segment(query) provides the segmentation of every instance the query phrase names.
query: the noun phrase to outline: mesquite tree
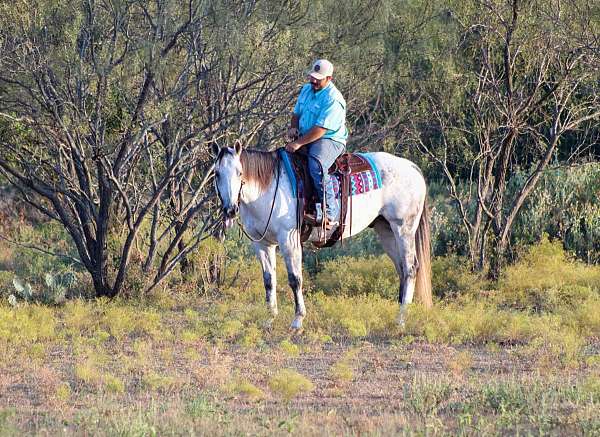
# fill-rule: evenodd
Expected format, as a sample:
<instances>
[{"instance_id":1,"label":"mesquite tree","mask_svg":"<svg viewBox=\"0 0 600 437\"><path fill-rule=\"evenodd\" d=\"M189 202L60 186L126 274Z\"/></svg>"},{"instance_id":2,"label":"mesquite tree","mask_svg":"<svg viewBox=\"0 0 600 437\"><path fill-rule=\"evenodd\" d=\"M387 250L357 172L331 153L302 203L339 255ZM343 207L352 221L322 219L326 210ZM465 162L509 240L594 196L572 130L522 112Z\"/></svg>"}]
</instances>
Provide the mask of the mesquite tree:
<instances>
[{"instance_id":1,"label":"mesquite tree","mask_svg":"<svg viewBox=\"0 0 600 437\"><path fill-rule=\"evenodd\" d=\"M78 2L23 2L0 6L0 169L31 205L64 225L73 241L80 262L91 275L97 296L114 296L122 290L131 261L140 262L151 289L163 280L201 241L212 234L219 219L212 206L210 141L225 141L231 132L246 138L256 135L269 139L273 135L272 122L287 109L296 86L287 72L291 69L283 51L295 49L282 43L281 19L294 19L284 2L260 6L257 2L141 1L85 0Z\"/></svg>"},{"instance_id":2,"label":"mesquite tree","mask_svg":"<svg viewBox=\"0 0 600 437\"><path fill-rule=\"evenodd\" d=\"M506 0L477 0L447 14L455 21L459 36L453 55L458 67L442 89L423 93L423 105L427 110L428 129L419 128L416 140L422 150L441 168L468 235L470 252L474 266L482 270L486 263L486 248L492 246L490 277L497 277L503 264L510 240L510 233L517 215L545 169L551 164L569 163L587 152L586 147L595 142L587 136L600 116L598 57L583 29L593 32L579 8L583 3L565 2ZM520 180L511 179L513 169L528 169L527 177ZM460 92L463 99L452 98L452 90ZM508 189L509 182L518 184L512 191Z\"/></svg>"}]
</instances>

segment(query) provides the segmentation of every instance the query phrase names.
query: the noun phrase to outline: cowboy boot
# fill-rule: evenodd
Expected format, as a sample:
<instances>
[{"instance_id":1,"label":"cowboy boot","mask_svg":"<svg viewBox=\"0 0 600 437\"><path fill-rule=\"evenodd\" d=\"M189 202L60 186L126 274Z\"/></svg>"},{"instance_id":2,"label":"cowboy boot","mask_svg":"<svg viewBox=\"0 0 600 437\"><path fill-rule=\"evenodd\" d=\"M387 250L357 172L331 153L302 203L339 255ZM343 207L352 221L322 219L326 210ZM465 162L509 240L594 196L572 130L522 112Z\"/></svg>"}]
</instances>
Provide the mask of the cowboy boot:
<instances>
[{"instance_id":1,"label":"cowboy boot","mask_svg":"<svg viewBox=\"0 0 600 437\"><path fill-rule=\"evenodd\" d=\"M322 206L321 203L316 203L315 206L315 213L305 213L304 216L304 220L309 224L313 226L319 226L322 224L323 216Z\"/></svg>"}]
</instances>

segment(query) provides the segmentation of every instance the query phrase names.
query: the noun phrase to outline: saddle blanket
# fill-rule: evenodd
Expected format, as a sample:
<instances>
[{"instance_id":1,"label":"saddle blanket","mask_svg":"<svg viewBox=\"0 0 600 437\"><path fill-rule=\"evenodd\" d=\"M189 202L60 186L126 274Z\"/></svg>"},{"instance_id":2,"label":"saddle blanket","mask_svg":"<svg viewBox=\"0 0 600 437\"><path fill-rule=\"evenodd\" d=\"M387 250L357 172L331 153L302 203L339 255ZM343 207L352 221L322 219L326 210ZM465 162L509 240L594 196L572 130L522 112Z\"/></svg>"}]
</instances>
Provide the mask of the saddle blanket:
<instances>
[{"instance_id":1,"label":"saddle blanket","mask_svg":"<svg viewBox=\"0 0 600 437\"><path fill-rule=\"evenodd\" d=\"M352 173L350 176L350 195L353 196L364 193L381 188L382 187L381 178L379 171L372 161L369 158L365 153L360 155L369 162L371 169L356 173ZM329 188L334 190L336 198L340 199L341 193L340 187L341 181L341 175L336 172L329 179Z\"/></svg>"},{"instance_id":2,"label":"saddle blanket","mask_svg":"<svg viewBox=\"0 0 600 437\"><path fill-rule=\"evenodd\" d=\"M350 190L351 196L353 196L382 188L382 182L381 175L379 170L373 161L370 153L355 153L366 160L370 166L371 169L350 174ZM285 152L280 153L281 158L282 157L285 169L292 187L294 195L298 197L298 187L294 171L291 164L289 155ZM342 176L338 171L330 175L329 182L329 189L333 189L337 199L340 199L340 182Z\"/></svg>"}]
</instances>

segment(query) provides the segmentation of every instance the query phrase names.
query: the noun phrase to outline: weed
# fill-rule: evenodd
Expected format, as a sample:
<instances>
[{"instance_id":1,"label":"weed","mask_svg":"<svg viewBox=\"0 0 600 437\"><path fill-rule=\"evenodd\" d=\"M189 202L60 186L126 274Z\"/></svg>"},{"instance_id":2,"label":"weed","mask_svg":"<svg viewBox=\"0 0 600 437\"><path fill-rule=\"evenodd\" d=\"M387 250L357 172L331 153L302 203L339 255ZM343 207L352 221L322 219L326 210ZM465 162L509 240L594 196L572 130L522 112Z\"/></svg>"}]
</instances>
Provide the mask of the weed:
<instances>
[{"instance_id":1,"label":"weed","mask_svg":"<svg viewBox=\"0 0 600 437\"><path fill-rule=\"evenodd\" d=\"M76 299L66 303L62 309L62 313L66 331L72 335L81 335L93 329L97 324L97 318L92 309L93 307L82 300Z\"/></svg>"},{"instance_id":2,"label":"weed","mask_svg":"<svg viewBox=\"0 0 600 437\"><path fill-rule=\"evenodd\" d=\"M142 382L145 387L151 390L156 391L165 391L173 387L176 383L176 379L172 377L168 376L160 375L152 371L148 371L142 378Z\"/></svg>"},{"instance_id":3,"label":"weed","mask_svg":"<svg viewBox=\"0 0 600 437\"><path fill-rule=\"evenodd\" d=\"M421 377L415 376L410 385L405 385L404 390L404 398L407 402L410 411L421 416L426 416L436 414L442 405L447 402L453 392L452 386L447 382L438 378L431 380L425 377Z\"/></svg>"},{"instance_id":4,"label":"weed","mask_svg":"<svg viewBox=\"0 0 600 437\"><path fill-rule=\"evenodd\" d=\"M562 247L562 243L558 241L550 242L546 234L537 245L530 246L519 262L507 268L500 283L501 295L501 303L522 309L527 308L542 312L553 312L563 306L578 307L595 294L591 289L600 290L600 268L586 265L568 258Z\"/></svg>"},{"instance_id":5,"label":"weed","mask_svg":"<svg viewBox=\"0 0 600 437\"><path fill-rule=\"evenodd\" d=\"M524 412L528 406L527 397L522 385L512 382L496 382L484 386L481 394L484 407L496 414L519 414Z\"/></svg>"},{"instance_id":6,"label":"weed","mask_svg":"<svg viewBox=\"0 0 600 437\"><path fill-rule=\"evenodd\" d=\"M351 364L344 360L342 360L332 365L329 373L334 380L340 383L347 382L351 382L354 377L354 372Z\"/></svg>"},{"instance_id":7,"label":"weed","mask_svg":"<svg viewBox=\"0 0 600 437\"><path fill-rule=\"evenodd\" d=\"M472 354L468 351L464 351L457 353L448 359L447 366L452 373L456 376L464 375L462 374L471 367L473 360Z\"/></svg>"},{"instance_id":8,"label":"weed","mask_svg":"<svg viewBox=\"0 0 600 437\"><path fill-rule=\"evenodd\" d=\"M583 396L589 399L594 403L600 403L600 377L595 375L591 375L586 378L581 385L580 388L582 392Z\"/></svg>"},{"instance_id":9,"label":"weed","mask_svg":"<svg viewBox=\"0 0 600 437\"><path fill-rule=\"evenodd\" d=\"M262 343L263 343L262 336L262 332L256 326L252 325L245 330L240 342L242 346L249 348L250 347L254 347Z\"/></svg>"},{"instance_id":10,"label":"weed","mask_svg":"<svg viewBox=\"0 0 600 437\"><path fill-rule=\"evenodd\" d=\"M363 258L343 257L325 262L320 272L315 276L314 287L331 295L359 296L369 294L375 294L392 299L396 297L398 292L398 276L392 262L387 256Z\"/></svg>"},{"instance_id":11,"label":"weed","mask_svg":"<svg viewBox=\"0 0 600 437\"><path fill-rule=\"evenodd\" d=\"M192 347L189 347L185 349L184 354L185 358L190 362L200 361L201 356L198 350Z\"/></svg>"},{"instance_id":12,"label":"weed","mask_svg":"<svg viewBox=\"0 0 600 437\"><path fill-rule=\"evenodd\" d=\"M291 357L296 357L298 356L300 352L300 348L295 344L286 339L285 339L279 344L279 348L287 355Z\"/></svg>"},{"instance_id":13,"label":"weed","mask_svg":"<svg viewBox=\"0 0 600 437\"><path fill-rule=\"evenodd\" d=\"M292 369L282 369L269 380L269 388L275 393L282 397L284 400L289 401L300 394L312 391L314 388L314 384L309 379Z\"/></svg>"},{"instance_id":14,"label":"weed","mask_svg":"<svg viewBox=\"0 0 600 437\"><path fill-rule=\"evenodd\" d=\"M240 395L253 402L259 401L265 398L265 394L262 390L246 380L240 379L236 379L235 381L225 386L225 390L229 393L236 395Z\"/></svg>"},{"instance_id":15,"label":"weed","mask_svg":"<svg viewBox=\"0 0 600 437\"><path fill-rule=\"evenodd\" d=\"M64 383L60 384L56 390L56 398L63 402L67 402L71 397L72 392L71 389L70 385L68 383L64 382Z\"/></svg>"},{"instance_id":16,"label":"weed","mask_svg":"<svg viewBox=\"0 0 600 437\"><path fill-rule=\"evenodd\" d=\"M218 336L225 339L232 339L238 336L242 331L243 327L243 323L238 320L228 320L223 323L220 329L219 335Z\"/></svg>"},{"instance_id":17,"label":"weed","mask_svg":"<svg viewBox=\"0 0 600 437\"><path fill-rule=\"evenodd\" d=\"M94 363L89 360L84 363L75 367L75 376L80 380L89 385L95 386L99 386L102 382L102 376L101 374L94 364Z\"/></svg>"},{"instance_id":18,"label":"weed","mask_svg":"<svg viewBox=\"0 0 600 437\"><path fill-rule=\"evenodd\" d=\"M125 390L125 385L123 381L119 378L111 374L105 373L102 377L105 389L110 392L115 393L123 393Z\"/></svg>"},{"instance_id":19,"label":"weed","mask_svg":"<svg viewBox=\"0 0 600 437\"><path fill-rule=\"evenodd\" d=\"M358 349L351 349L336 363L331 366L329 373L332 378L339 383L344 383L351 382L354 377L354 360L357 355L359 351Z\"/></svg>"},{"instance_id":20,"label":"weed","mask_svg":"<svg viewBox=\"0 0 600 437\"><path fill-rule=\"evenodd\" d=\"M11 308L0 306L0 339L14 345L29 345L32 343L40 341L48 341L56 338L56 326L57 322L54 316L54 311L50 308L37 305L30 305L23 307Z\"/></svg>"},{"instance_id":21,"label":"weed","mask_svg":"<svg viewBox=\"0 0 600 437\"><path fill-rule=\"evenodd\" d=\"M218 412L219 410L218 406L212 402L204 395L201 395L188 402L185 408L187 414L192 417L197 418L209 416L214 414Z\"/></svg>"}]
</instances>

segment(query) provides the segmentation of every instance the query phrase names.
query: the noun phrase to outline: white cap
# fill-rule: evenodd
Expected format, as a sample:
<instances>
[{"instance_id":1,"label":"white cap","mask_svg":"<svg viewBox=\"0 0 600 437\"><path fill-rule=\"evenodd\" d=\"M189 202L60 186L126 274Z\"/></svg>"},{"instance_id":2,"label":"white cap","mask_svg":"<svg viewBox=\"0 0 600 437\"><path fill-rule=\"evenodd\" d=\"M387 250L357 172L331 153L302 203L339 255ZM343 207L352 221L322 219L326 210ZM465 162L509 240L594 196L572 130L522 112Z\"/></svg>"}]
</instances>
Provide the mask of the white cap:
<instances>
[{"instance_id":1,"label":"white cap","mask_svg":"<svg viewBox=\"0 0 600 437\"><path fill-rule=\"evenodd\" d=\"M333 75L333 67L332 63L325 59L318 59L313 65L312 69L309 73L309 75L318 80L321 80L325 78Z\"/></svg>"}]
</instances>

